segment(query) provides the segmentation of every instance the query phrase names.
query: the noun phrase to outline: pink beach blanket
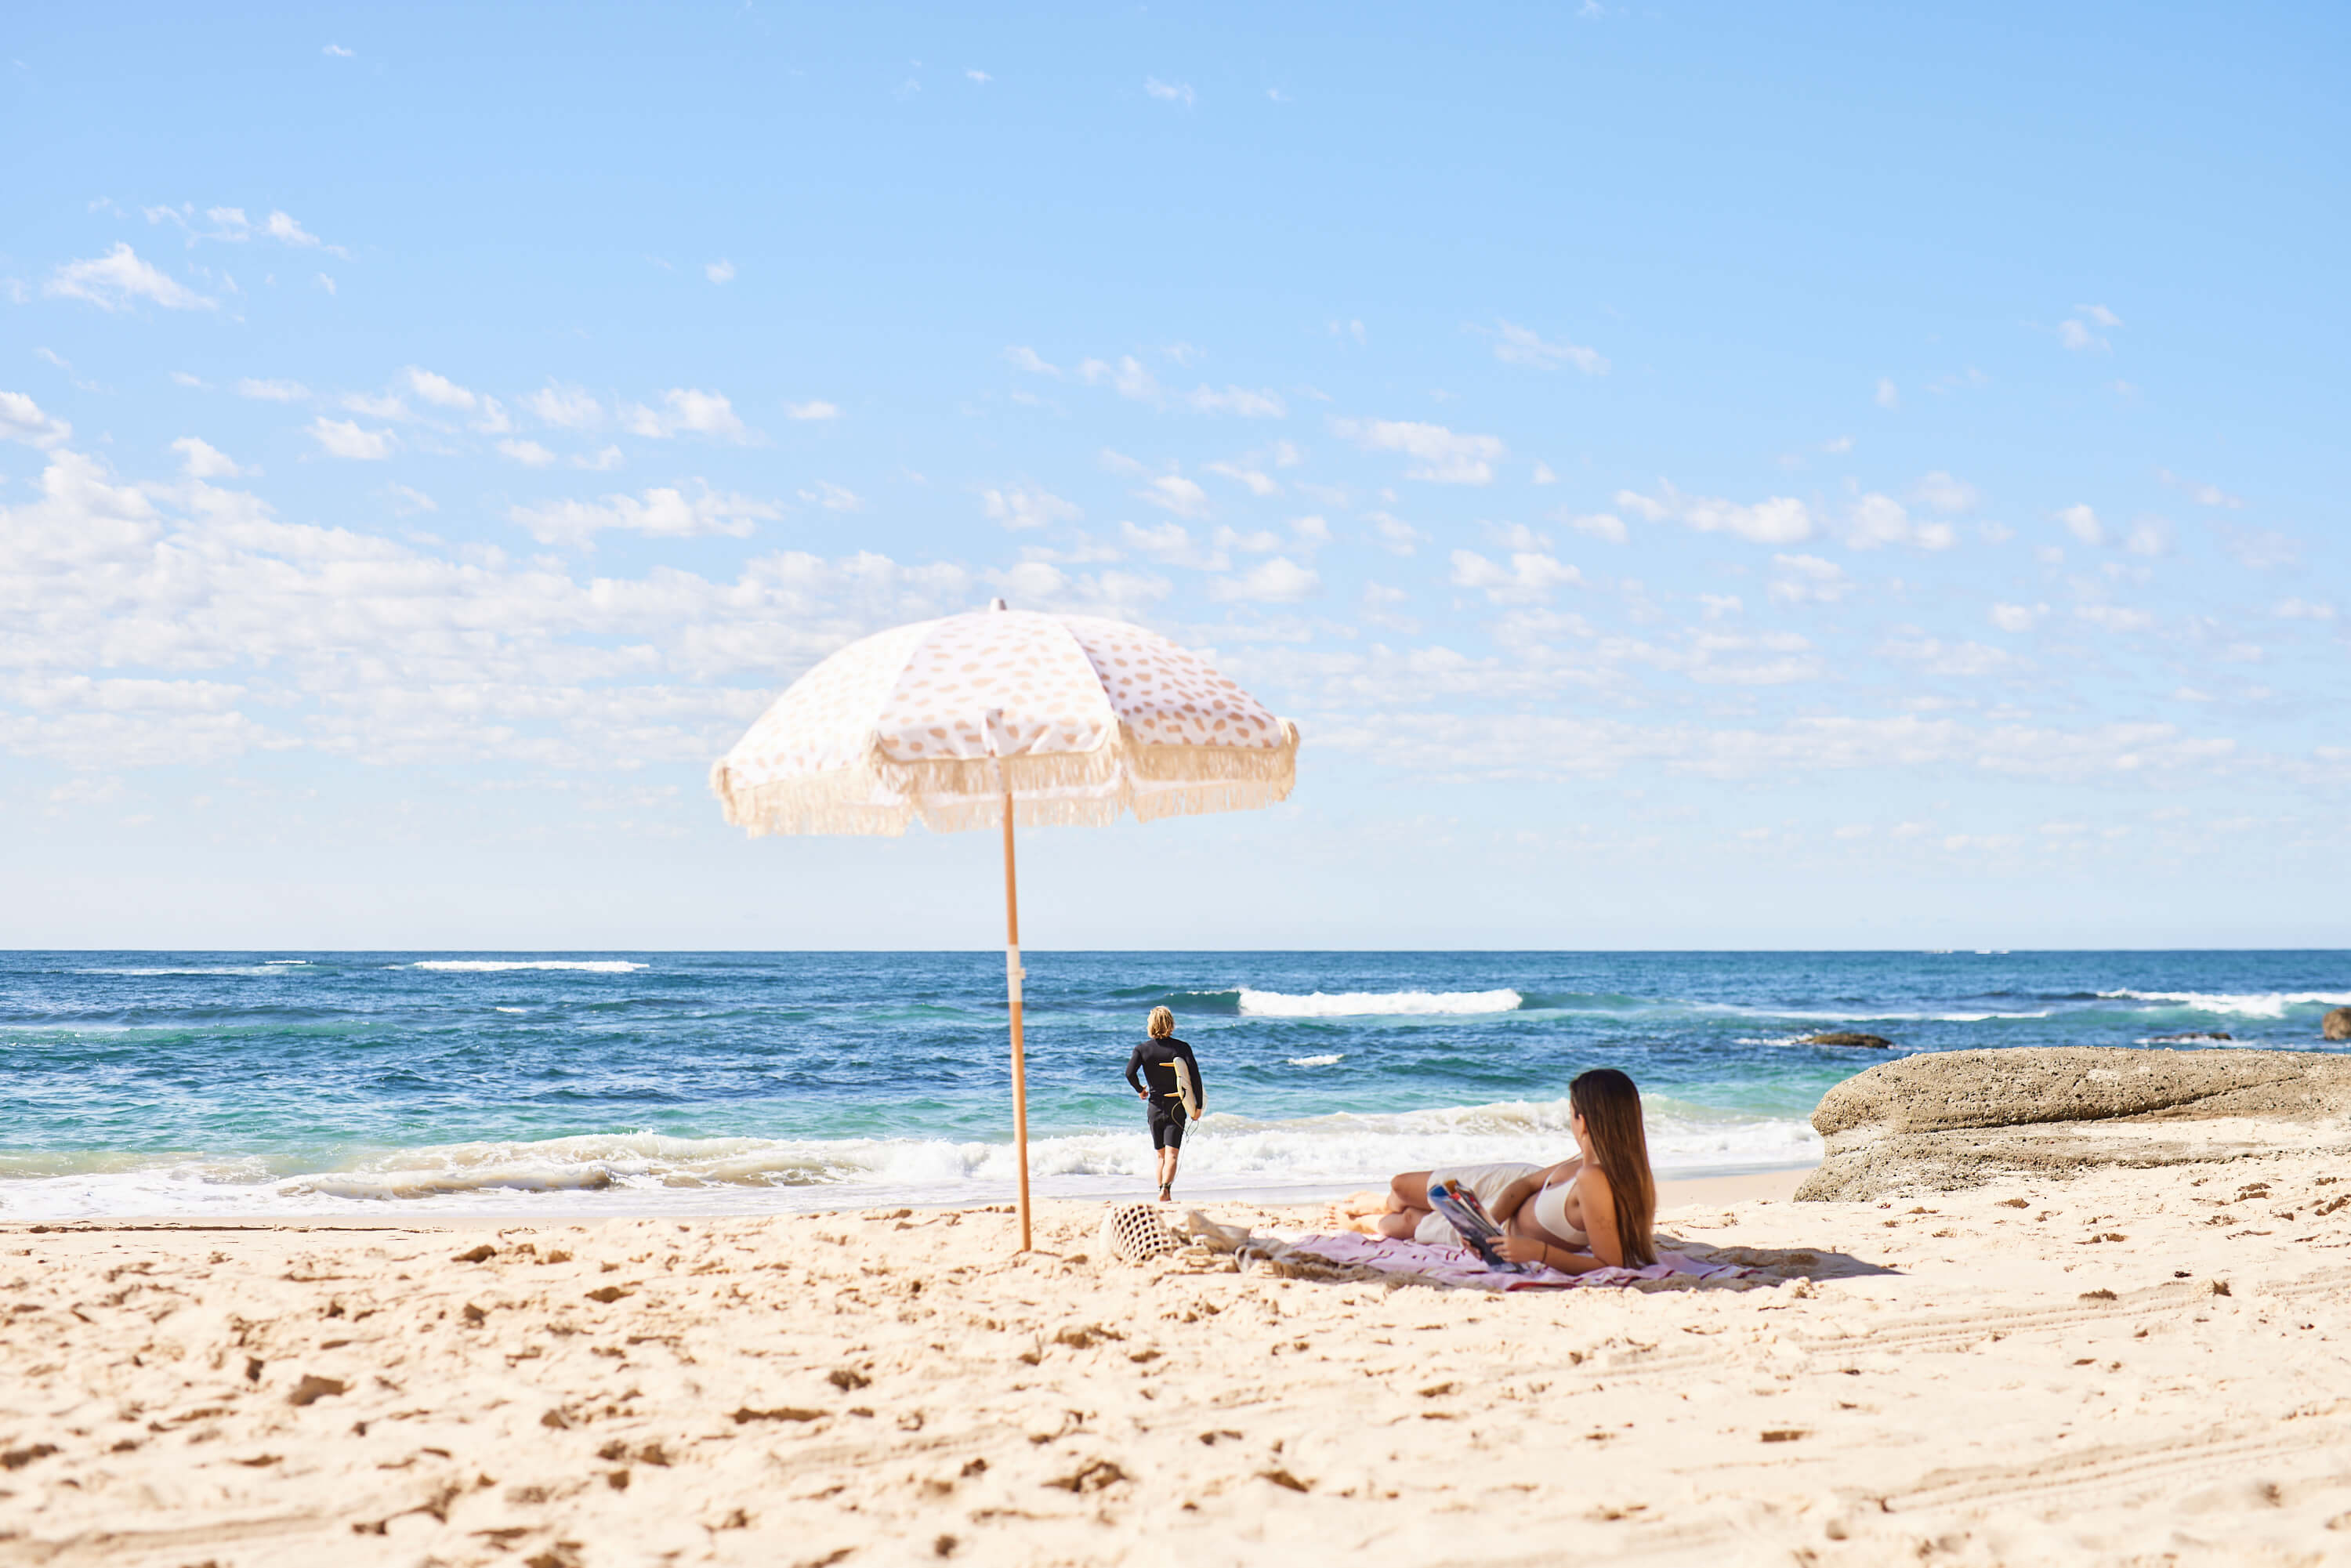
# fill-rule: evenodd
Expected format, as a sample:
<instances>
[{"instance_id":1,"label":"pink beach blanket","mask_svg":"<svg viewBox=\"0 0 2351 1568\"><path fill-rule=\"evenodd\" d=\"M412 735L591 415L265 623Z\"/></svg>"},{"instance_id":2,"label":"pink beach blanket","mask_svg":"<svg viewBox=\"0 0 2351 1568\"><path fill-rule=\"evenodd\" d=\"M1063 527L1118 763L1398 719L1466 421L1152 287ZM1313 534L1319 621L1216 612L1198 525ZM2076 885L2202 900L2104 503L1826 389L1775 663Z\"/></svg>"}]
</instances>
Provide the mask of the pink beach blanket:
<instances>
[{"instance_id":1,"label":"pink beach blanket","mask_svg":"<svg viewBox=\"0 0 2351 1568\"><path fill-rule=\"evenodd\" d=\"M1617 1287L1680 1276L1701 1280L1737 1278L1750 1271L1735 1265L1703 1263L1679 1254L1660 1251L1657 1263L1635 1269L1604 1268L1575 1275L1539 1266L1516 1275L1491 1270L1468 1249L1344 1233L1311 1235L1289 1245L1288 1253L1303 1253L1336 1264L1369 1268L1384 1273L1413 1276L1450 1286L1491 1291L1557 1290L1605 1286Z\"/></svg>"}]
</instances>

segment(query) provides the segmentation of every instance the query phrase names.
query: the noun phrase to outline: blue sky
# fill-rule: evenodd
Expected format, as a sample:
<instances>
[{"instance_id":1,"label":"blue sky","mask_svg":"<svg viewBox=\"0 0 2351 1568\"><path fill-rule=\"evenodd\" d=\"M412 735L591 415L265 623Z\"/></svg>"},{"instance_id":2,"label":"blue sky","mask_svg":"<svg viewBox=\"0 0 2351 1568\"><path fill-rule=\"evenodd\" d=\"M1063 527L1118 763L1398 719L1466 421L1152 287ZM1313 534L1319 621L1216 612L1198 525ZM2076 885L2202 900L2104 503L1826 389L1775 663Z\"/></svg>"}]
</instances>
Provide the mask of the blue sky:
<instances>
[{"instance_id":1,"label":"blue sky","mask_svg":"<svg viewBox=\"0 0 2351 1568\"><path fill-rule=\"evenodd\" d=\"M717 7L42 7L5 40L0 357L0 942L22 946L963 946L993 941L992 841L741 841L721 827L703 774L777 689L850 637L985 601L1132 617L1200 648L1305 731L1299 791L1276 812L1030 838L1026 926L1035 946L2349 946L2343 408L2346 20L2339 9L1729 7L799 9Z\"/></svg>"}]
</instances>

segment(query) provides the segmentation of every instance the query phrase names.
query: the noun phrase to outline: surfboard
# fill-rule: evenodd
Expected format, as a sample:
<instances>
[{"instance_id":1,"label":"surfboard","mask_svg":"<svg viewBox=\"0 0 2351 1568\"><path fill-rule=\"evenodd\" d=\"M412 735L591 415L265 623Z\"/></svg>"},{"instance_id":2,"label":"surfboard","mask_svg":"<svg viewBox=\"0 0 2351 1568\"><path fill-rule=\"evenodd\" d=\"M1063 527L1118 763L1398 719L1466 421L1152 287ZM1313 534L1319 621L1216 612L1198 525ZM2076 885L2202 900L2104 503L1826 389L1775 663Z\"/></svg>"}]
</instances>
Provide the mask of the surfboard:
<instances>
[{"instance_id":1,"label":"surfboard","mask_svg":"<svg viewBox=\"0 0 2351 1568\"><path fill-rule=\"evenodd\" d=\"M1200 1100L1196 1081L1189 1064L1179 1056L1173 1062L1176 1074L1179 1098L1188 1120L1197 1120L1201 1114Z\"/></svg>"}]
</instances>

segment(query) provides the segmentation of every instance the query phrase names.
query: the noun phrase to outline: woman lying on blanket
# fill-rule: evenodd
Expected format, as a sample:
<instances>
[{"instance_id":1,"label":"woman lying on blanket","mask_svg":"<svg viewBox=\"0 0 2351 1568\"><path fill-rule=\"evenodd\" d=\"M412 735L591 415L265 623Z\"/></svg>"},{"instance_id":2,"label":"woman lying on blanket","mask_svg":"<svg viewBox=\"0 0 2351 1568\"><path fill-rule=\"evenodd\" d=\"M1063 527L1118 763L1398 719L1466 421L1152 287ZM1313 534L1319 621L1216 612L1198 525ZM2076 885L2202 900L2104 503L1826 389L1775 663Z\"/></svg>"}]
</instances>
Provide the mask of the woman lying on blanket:
<instances>
[{"instance_id":1,"label":"woman lying on blanket","mask_svg":"<svg viewBox=\"0 0 2351 1568\"><path fill-rule=\"evenodd\" d=\"M1393 1178L1387 1194L1361 1193L1342 1207L1351 1227L1366 1233L1440 1245L1458 1244L1450 1222L1432 1211L1427 1193L1431 1183L1451 1179L1474 1193L1505 1233L1498 1246L1505 1259L1578 1274L1606 1267L1639 1267L1657 1261L1652 1231L1656 1201L1637 1090L1628 1076L1614 1068L1580 1073L1570 1084L1571 1125L1582 1155L1550 1166L1500 1164L1403 1173Z\"/></svg>"}]
</instances>

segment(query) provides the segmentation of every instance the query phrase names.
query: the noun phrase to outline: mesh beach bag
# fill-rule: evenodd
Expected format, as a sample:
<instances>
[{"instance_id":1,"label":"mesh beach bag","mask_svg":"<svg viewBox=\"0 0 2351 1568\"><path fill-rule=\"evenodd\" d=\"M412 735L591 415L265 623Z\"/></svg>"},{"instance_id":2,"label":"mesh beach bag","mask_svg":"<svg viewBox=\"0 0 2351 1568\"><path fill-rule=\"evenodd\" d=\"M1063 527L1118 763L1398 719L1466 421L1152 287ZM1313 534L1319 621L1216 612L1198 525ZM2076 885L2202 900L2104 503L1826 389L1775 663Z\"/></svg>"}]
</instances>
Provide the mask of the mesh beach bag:
<instances>
[{"instance_id":1,"label":"mesh beach bag","mask_svg":"<svg viewBox=\"0 0 2351 1568\"><path fill-rule=\"evenodd\" d=\"M1178 1249L1184 1242L1173 1232L1154 1205L1141 1202L1107 1206L1102 1221L1101 1239L1104 1250L1125 1261L1140 1263Z\"/></svg>"}]
</instances>

